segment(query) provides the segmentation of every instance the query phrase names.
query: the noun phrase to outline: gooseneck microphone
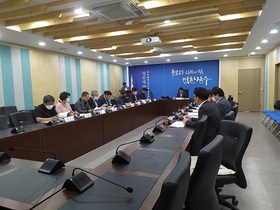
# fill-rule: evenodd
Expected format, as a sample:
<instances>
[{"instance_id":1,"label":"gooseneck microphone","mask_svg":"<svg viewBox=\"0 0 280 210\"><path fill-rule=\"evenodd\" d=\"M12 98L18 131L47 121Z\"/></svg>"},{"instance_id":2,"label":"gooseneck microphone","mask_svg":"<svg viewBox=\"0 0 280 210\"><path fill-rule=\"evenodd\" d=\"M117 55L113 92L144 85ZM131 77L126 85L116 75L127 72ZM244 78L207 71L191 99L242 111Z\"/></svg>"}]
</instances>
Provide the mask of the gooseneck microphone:
<instances>
[{"instance_id":1,"label":"gooseneck microphone","mask_svg":"<svg viewBox=\"0 0 280 210\"><path fill-rule=\"evenodd\" d=\"M36 106L33 107L36 109L37 109L48 116L52 118L52 120L45 124L49 126L52 125L56 125L57 123L58 122L53 119L54 116L51 115L40 108Z\"/></svg>"},{"instance_id":2,"label":"gooseneck microphone","mask_svg":"<svg viewBox=\"0 0 280 210\"><path fill-rule=\"evenodd\" d=\"M133 141L132 141L121 144L117 147L115 156L112 159L112 163L123 164L128 164L130 162L131 158L129 155L124 152L118 149L122 146L133 143L140 141L142 140L135 140Z\"/></svg>"},{"instance_id":3,"label":"gooseneck microphone","mask_svg":"<svg viewBox=\"0 0 280 210\"><path fill-rule=\"evenodd\" d=\"M10 146L7 148L11 151L15 151L16 150L21 151L34 152L41 153L45 153L52 154L52 155L54 159L48 158L45 161L42 165L38 170L38 172L47 174L51 174L55 172L65 166L63 162L59 160L57 160L55 154L52 152L51 151L37 150L25 148L21 148L12 146Z\"/></svg>"},{"instance_id":4,"label":"gooseneck microphone","mask_svg":"<svg viewBox=\"0 0 280 210\"><path fill-rule=\"evenodd\" d=\"M72 172L72 178L65 181L62 187L72 191L75 191L81 193L83 192L93 185L95 183L84 173L87 173L97 177L112 184L122 188L126 190L127 192L131 193L133 192L133 188L129 187L125 187L121 185L109 180L90 172L81 168L77 168L79 167L75 168L74 168ZM83 172L81 172L76 175L75 176L75 172L76 170L80 170Z\"/></svg>"},{"instance_id":5,"label":"gooseneck microphone","mask_svg":"<svg viewBox=\"0 0 280 210\"><path fill-rule=\"evenodd\" d=\"M158 122L159 122L167 118L166 115L165 117L157 121L156 122L154 127L153 132L162 133L166 130L165 129L159 125L158 126Z\"/></svg>"},{"instance_id":6,"label":"gooseneck microphone","mask_svg":"<svg viewBox=\"0 0 280 210\"><path fill-rule=\"evenodd\" d=\"M20 133L26 132L25 131L24 129L21 125L19 121L18 123L18 120L14 118L15 117L11 114L8 116L10 117L14 127L11 131L11 133L15 134Z\"/></svg>"}]
</instances>

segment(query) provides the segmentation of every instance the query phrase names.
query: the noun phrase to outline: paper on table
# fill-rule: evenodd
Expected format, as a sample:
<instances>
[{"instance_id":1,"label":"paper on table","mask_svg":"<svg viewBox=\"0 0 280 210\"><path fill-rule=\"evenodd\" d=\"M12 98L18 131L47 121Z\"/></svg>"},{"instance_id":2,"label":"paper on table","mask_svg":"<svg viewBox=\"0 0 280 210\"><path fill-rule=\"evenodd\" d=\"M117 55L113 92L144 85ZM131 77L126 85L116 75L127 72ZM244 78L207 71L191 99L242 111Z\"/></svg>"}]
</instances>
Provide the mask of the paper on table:
<instances>
[{"instance_id":1,"label":"paper on table","mask_svg":"<svg viewBox=\"0 0 280 210\"><path fill-rule=\"evenodd\" d=\"M184 121L177 121L173 123L169 126L172 127L176 128L180 127L184 127L185 126L183 122Z\"/></svg>"},{"instance_id":2,"label":"paper on table","mask_svg":"<svg viewBox=\"0 0 280 210\"><path fill-rule=\"evenodd\" d=\"M188 115L192 118L198 118L198 113L188 112L188 114L186 115Z\"/></svg>"}]
</instances>

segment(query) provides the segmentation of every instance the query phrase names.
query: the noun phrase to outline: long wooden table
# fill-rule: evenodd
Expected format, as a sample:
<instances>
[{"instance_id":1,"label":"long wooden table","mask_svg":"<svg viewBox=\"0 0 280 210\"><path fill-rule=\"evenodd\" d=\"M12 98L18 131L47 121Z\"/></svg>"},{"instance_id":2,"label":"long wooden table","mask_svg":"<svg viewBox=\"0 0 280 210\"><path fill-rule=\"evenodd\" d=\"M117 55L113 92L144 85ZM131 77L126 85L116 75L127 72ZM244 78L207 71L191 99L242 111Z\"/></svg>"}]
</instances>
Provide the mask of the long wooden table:
<instances>
[{"instance_id":1,"label":"long wooden table","mask_svg":"<svg viewBox=\"0 0 280 210\"><path fill-rule=\"evenodd\" d=\"M179 106L187 104L188 101L182 100L162 100L126 109L90 118L78 120L73 122L59 124L54 126L47 126L44 124L37 124L24 126L26 132L19 134L10 134L11 129L0 131L0 149L10 154L11 156L19 158L39 161L43 161L50 156L49 154L39 153L34 153L22 151L8 151L8 147L11 145L18 147L46 151L50 151L56 154L57 159L66 162L70 161L109 142L118 137L161 115L171 115L173 111L179 107Z\"/></svg>"}]
</instances>

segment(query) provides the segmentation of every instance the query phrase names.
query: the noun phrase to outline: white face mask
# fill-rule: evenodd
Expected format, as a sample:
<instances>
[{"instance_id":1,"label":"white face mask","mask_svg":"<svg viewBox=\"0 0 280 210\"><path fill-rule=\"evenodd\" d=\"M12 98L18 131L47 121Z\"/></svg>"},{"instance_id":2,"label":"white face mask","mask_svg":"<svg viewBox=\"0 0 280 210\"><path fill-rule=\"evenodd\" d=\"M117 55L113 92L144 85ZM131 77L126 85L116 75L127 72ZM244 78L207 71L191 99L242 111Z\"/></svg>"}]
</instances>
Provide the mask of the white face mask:
<instances>
[{"instance_id":1,"label":"white face mask","mask_svg":"<svg viewBox=\"0 0 280 210\"><path fill-rule=\"evenodd\" d=\"M217 100L213 97L212 96L212 101L216 101Z\"/></svg>"},{"instance_id":2,"label":"white face mask","mask_svg":"<svg viewBox=\"0 0 280 210\"><path fill-rule=\"evenodd\" d=\"M67 98L67 103L69 103L70 99L71 98Z\"/></svg>"},{"instance_id":3,"label":"white face mask","mask_svg":"<svg viewBox=\"0 0 280 210\"><path fill-rule=\"evenodd\" d=\"M49 110L51 110L53 107L53 105L48 105L45 107Z\"/></svg>"},{"instance_id":4,"label":"white face mask","mask_svg":"<svg viewBox=\"0 0 280 210\"><path fill-rule=\"evenodd\" d=\"M137 92L134 92L134 95L137 95Z\"/></svg>"},{"instance_id":5,"label":"white face mask","mask_svg":"<svg viewBox=\"0 0 280 210\"><path fill-rule=\"evenodd\" d=\"M94 96L94 100L98 100L98 96Z\"/></svg>"}]
</instances>

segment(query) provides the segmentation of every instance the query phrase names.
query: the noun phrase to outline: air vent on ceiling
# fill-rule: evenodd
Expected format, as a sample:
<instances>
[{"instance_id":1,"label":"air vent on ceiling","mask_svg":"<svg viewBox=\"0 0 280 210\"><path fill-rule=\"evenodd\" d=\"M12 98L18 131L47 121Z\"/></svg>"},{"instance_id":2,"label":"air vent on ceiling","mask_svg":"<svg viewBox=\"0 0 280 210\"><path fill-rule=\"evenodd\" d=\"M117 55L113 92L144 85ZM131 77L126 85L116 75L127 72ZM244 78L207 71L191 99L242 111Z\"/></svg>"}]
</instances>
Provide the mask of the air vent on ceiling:
<instances>
[{"instance_id":1,"label":"air vent on ceiling","mask_svg":"<svg viewBox=\"0 0 280 210\"><path fill-rule=\"evenodd\" d=\"M154 48L154 52L155 52L164 53L162 52L168 53L180 51L182 48L181 46L177 46L175 47L156 47Z\"/></svg>"},{"instance_id":2,"label":"air vent on ceiling","mask_svg":"<svg viewBox=\"0 0 280 210\"><path fill-rule=\"evenodd\" d=\"M132 19L140 17L144 17L146 15L143 10L142 10L135 5L135 4L128 2L117 2L119 3L115 3L107 5L96 7L92 8L91 13L92 11L92 16L100 17L105 19L109 21L114 21L123 20Z\"/></svg>"}]
</instances>

